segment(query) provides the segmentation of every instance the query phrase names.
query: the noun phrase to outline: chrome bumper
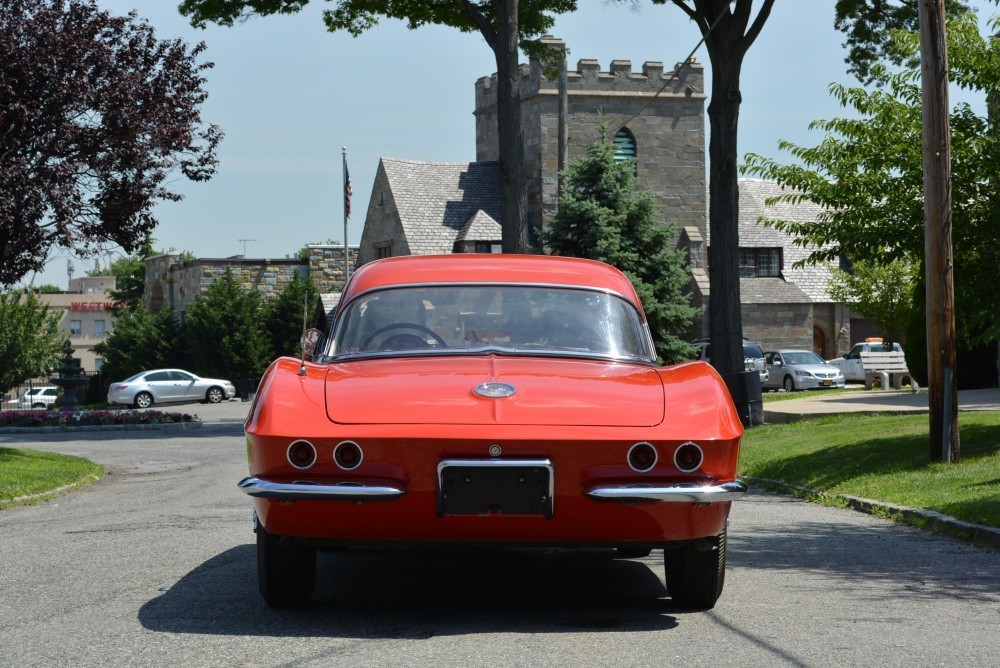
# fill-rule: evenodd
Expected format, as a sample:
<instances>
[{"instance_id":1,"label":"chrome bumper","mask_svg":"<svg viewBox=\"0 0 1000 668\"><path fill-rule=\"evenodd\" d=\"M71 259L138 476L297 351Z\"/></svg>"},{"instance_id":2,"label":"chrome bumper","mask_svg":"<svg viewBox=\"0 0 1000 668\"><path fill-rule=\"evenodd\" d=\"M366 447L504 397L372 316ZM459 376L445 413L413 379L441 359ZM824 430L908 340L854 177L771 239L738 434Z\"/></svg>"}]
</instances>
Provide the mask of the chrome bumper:
<instances>
[{"instance_id":1,"label":"chrome bumper","mask_svg":"<svg viewBox=\"0 0 1000 668\"><path fill-rule=\"evenodd\" d=\"M736 500L743 496L749 489L744 482L737 480L717 485L701 485L690 483L660 486L630 486L626 485L618 486L598 487L590 490L586 493L589 498L604 501L613 501L629 503L646 502L681 503L709 504Z\"/></svg>"},{"instance_id":2,"label":"chrome bumper","mask_svg":"<svg viewBox=\"0 0 1000 668\"><path fill-rule=\"evenodd\" d=\"M304 481L285 483L273 482L254 477L248 477L241 480L238 484L241 490L252 497L282 500L344 500L351 501L392 500L404 495L404 490L393 486L351 482L332 485L326 485Z\"/></svg>"}]
</instances>

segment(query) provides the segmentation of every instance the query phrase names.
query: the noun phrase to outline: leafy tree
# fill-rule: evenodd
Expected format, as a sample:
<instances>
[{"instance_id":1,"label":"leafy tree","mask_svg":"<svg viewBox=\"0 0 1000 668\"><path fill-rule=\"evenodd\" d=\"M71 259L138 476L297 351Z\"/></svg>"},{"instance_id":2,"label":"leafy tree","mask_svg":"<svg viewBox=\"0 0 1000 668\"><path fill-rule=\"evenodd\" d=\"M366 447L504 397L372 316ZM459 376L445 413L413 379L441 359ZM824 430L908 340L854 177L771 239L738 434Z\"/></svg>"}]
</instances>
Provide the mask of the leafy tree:
<instances>
[{"instance_id":1,"label":"leafy tree","mask_svg":"<svg viewBox=\"0 0 1000 668\"><path fill-rule=\"evenodd\" d=\"M456 0L449 2L434 0L335 0L336 8L324 12L325 23L330 31L344 30L356 37L377 25L380 17L405 20L412 30L428 24L450 26L464 32L479 32L494 52L498 77L497 106L503 252L524 254L530 247L526 212L527 196L524 172L524 145L521 125L518 52L519 48L540 55L547 51L536 40L554 25L554 15L576 10L577 0ZM309 0L182 0L180 12L190 17L195 26L204 27L209 21L229 26L250 16L295 13L307 5Z\"/></svg>"},{"instance_id":2,"label":"leafy tree","mask_svg":"<svg viewBox=\"0 0 1000 668\"><path fill-rule=\"evenodd\" d=\"M764 0L756 16L752 15L753 0L653 0L654 4L674 4L698 25L704 38L712 69L711 99L708 107L709 127L709 169L711 260L709 267L710 294L709 310L713 365L725 375L744 371L739 271L737 139L739 112L741 102L740 77L744 56L760 33L769 16L774 0Z\"/></svg>"},{"instance_id":3,"label":"leafy tree","mask_svg":"<svg viewBox=\"0 0 1000 668\"><path fill-rule=\"evenodd\" d=\"M836 261L842 254L857 262L883 266L896 260L921 261L924 253L924 236L921 95L919 68L890 73L882 65L872 68L874 90L831 85L832 94L857 116L815 121L809 127L823 131L826 136L816 147L801 147L786 141L778 143L802 164L784 165L770 158L748 153L746 169L749 173L776 180L789 190L775 201L795 201L805 197L824 208L817 221L801 222L770 220L764 222L798 237L795 243L815 245L808 262ZM961 103L950 112L953 202L952 225L956 319L960 344L982 344L1000 337L1000 320L996 315L996 269L1000 260L1000 148L1000 126ZM1000 80L1000 43L981 36L973 14L949 22L949 79L961 87L989 94ZM899 45L904 59L918 51L917 35L900 36Z\"/></svg>"},{"instance_id":4,"label":"leafy tree","mask_svg":"<svg viewBox=\"0 0 1000 668\"><path fill-rule=\"evenodd\" d=\"M542 235L545 243L554 253L603 261L623 271L632 281L642 301L659 355L668 364L691 358L692 349L681 338L697 317L698 309L690 305L690 295L684 291L690 284L691 277L683 251L672 248L674 233L673 225L657 225L658 212L654 197L648 192L637 192L633 162L616 162L613 143L608 140L606 126L601 125L599 139L589 147L587 156L573 161L564 174L565 185L558 213Z\"/></svg>"},{"instance_id":5,"label":"leafy tree","mask_svg":"<svg viewBox=\"0 0 1000 668\"><path fill-rule=\"evenodd\" d=\"M311 318L317 301L318 291L311 278L302 279L296 274L276 298L267 305L265 317L267 332L270 339L270 352L269 357L273 359L285 355L299 355L301 351L301 338L303 331L303 305L307 306L311 325Z\"/></svg>"},{"instance_id":6,"label":"leafy tree","mask_svg":"<svg viewBox=\"0 0 1000 668\"><path fill-rule=\"evenodd\" d=\"M142 306L121 311L116 316L114 328L103 342L95 346L94 352L104 358L103 375L113 381L122 380L140 372L156 368L185 366L182 328L169 309L153 312Z\"/></svg>"},{"instance_id":7,"label":"leafy tree","mask_svg":"<svg viewBox=\"0 0 1000 668\"><path fill-rule=\"evenodd\" d=\"M263 310L259 292L244 290L228 266L225 273L217 278L203 295L198 296L188 307L185 322L186 335L195 372L200 375L230 379L234 383L241 380L259 378L270 361L268 353L269 343L262 320Z\"/></svg>"},{"instance_id":8,"label":"leafy tree","mask_svg":"<svg viewBox=\"0 0 1000 668\"><path fill-rule=\"evenodd\" d=\"M875 65L887 62L902 65L903 57L893 46L893 34L898 31L918 32L919 15L917 2L908 0L837 0L835 8L835 28L846 35L844 46L849 50L845 61L848 65L848 72L855 75L862 83L869 84L874 81L872 69ZM969 5L962 0L949 0L944 7L949 16L957 16L970 11Z\"/></svg>"},{"instance_id":9,"label":"leafy tree","mask_svg":"<svg viewBox=\"0 0 1000 668\"><path fill-rule=\"evenodd\" d=\"M917 282L918 266L905 260L899 259L884 265L873 266L865 263L855 263L850 272L835 269L829 285L829 291L834 300L843 302L856 312L864 316L879 326L889 350L892 343L901 341L913 308L913 292Z\"/></svg>"},{"instance_id":10,"label":"leafy tree","mask_svg":"<svg viewBox=\"0 0 1000 668\"><path fill-rule=\"evenodd\" d=\"M59 293L63 291L59 286L52 284L44 284L38 287L38 293Z\"/></svg>"},{"instance_id":11,"label":"leafy tree","mask_svg":"<svg viewBox=\"0 0 1000 668\"><path fill-rule=\"evenodd\" d=\"M157 224L152 210L157 200L179 200L182 196L168 189L166 179L178 168L190 180L205 181L215 173L215 148L223 136L217 126L202 127L199 108L206 98L203 73L212 64L195 62L204 49L203 43L190 50L181 40L159 40L150 25L133 14L119 18L99 9L94 0L8 0L0 4L0 184L0 284L10 285L30 271L41 270L52 246L66 247L83 256L100 253L104 244L115 243L131 253Z\"/></svg>"},{"instance_id":12,"label":"leafy tree","mask_svg":"<svg viewBox=\"0 0 1000 668\"><path fill-rule=\"evenodd\" d=\"M0 294L0 395L31 378L45 375L55 367L66 339L59 331L60 313L50 313L48 305L42 304L32 293L6 292Z\"/></svg>"}]
</instances>

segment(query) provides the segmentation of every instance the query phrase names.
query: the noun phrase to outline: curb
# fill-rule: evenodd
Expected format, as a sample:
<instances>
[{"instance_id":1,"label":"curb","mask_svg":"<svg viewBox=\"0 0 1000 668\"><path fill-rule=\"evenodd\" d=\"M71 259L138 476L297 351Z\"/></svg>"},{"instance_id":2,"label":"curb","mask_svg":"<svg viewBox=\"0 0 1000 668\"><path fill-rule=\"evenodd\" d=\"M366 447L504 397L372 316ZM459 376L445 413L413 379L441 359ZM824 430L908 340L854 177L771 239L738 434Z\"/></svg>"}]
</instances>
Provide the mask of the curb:
<instances>
[{"instance_id":1,"label":"curb","mask_svg":"<svg viewBox=\"0 0 1000 668\"><path fill-rule=\"evenodd\" d=\"M71 491L88 486L100 480L100 477L90 474L72 483L50 490L33 494L16 497L12 499L0 499L0 508L7 504L18 505L35 500L52 498Z\"/></svg>"},{"instance_id":2,"label":"curb","mask_svg":"<svg viewBox=\"0 0 1000 668\"><path fill-rule=\"evenodd\" d=\"M834 494L791 484L778 480L745 476L741 478L754 483L762 483L763 488L776 487L810 496L842 501L851 509L871 515L887 517L891 519L902 518L911 526L929 527L936 531L960 538L968 542L1000 549L1000 529L993 527L963 521L936 511L903 506L891 503L842 494Z\"/></svg>"},{"instance_id":3,"label":"curb","mask_svg":"<svg viewBox=\"0 0 1000 668\"><path fill-rule=\"evenodd\" d=\"M0 427L0 434L39 433L66 433L112 431L176 430L201 429L204 423L198 419L193 421L149 424L123 424L101 425L66 426L22 427Z\"/></svg>"}]
</instances>

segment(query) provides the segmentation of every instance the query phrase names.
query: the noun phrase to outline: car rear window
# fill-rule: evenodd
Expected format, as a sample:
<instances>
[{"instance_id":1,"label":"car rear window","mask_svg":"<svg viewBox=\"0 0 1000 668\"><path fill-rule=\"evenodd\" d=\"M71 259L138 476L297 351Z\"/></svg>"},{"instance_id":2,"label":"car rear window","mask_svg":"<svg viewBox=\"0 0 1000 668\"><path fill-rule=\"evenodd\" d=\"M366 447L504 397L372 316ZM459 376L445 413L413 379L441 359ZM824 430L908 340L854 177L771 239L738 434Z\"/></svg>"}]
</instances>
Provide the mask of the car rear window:
<instances>
[{"instance_id":1,"label":"car rear window","mask_svg":"<svg viewBox=\"0 0 1000 668\"><path fill-rule=\"evenodd\" d=\"M466 353L487 350L516 353L550 353L618 358L652 361L655 357L639 312L624 299L608 293L583 289L542 286L476 285L399 287L366 294L353 301L338 320L334 341L334 356L410 354L416 352L429 354Z\"/></svg>"}]
</instances>

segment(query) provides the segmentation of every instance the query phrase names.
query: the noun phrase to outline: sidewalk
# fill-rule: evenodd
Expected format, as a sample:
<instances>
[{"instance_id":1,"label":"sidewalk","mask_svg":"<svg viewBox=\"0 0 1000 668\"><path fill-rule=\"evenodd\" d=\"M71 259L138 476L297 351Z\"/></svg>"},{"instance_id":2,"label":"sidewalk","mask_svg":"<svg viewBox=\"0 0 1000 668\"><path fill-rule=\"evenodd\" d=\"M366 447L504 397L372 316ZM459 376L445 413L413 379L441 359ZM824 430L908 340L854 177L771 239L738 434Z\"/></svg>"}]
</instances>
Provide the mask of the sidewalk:
<instances>
[{"instance_id":1,"label":"sidewalk","mask_svg":"<svg viewBox=\"0 0 1000 668\"><path fill-rule=\"evenodd\" d=\"M860 390L833 394L818 390L800 392L802 398L764 404L764 423L789 423L808 418L849 413L871 414L876 413L923 414L928 412L928 394L924 388L917 395L908 390L880 390L868 391ZM960 391L958 395L959 411L1000 411L1000 388Z\"/></svg>"}]
</instances>

